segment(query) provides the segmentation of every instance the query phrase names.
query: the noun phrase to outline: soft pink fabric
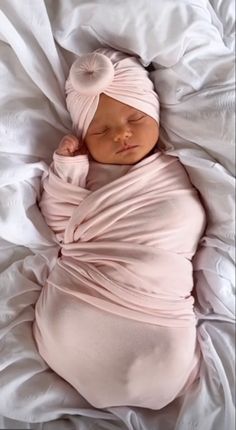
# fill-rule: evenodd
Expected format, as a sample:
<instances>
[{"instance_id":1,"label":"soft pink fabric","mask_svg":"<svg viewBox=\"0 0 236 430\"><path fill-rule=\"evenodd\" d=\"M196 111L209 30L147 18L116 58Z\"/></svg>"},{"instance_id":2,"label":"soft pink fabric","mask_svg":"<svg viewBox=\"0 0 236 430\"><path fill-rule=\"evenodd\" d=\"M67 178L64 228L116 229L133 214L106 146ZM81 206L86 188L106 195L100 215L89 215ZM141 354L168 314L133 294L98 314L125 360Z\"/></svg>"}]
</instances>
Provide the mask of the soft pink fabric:
<instances>
[{"instance_id":1,"label":"soft pink fabric","mask_svg":"<svg viewBox=\"0 0 236 430\"><path fill-rule=\"evenodd\" d=\"M114 171L115 179L111 181L112 166L108 167L95 162L90 170L87 156L61 157L56 155L48 177L44 181L44 192L40 206L48 224L55 232L62 248L62 254L50 275L36 306L36 319L34 331L40 353L53 369L76 388L90 403L97 407L128 405L158 409L163 407L180 394L190 379L194 377L198 360L196 345L196 331L191 292L193 285L191 260L204 229L205 216L196 191L192 187L185 171L176 158L157 153L132 166L128 166L125 175L122 165L120 178L118 165ZM92 191L87 186L96 182L101 186Z\"/></svg>"},{"instance_id":2,"label":"soft pink fabric","mask_svg":"<svg viewBox=\"0 0 236 430\"><path fill-rule=\"evenodd\" d=\"M154 89L153 84L149 78L148 73L137 58L128 56L123 53L109 49L101 48L93 53L81 56L72 65L66 85L66 101L68 110L71 116L75 133L79 137L84 138L97 109L99 101L100 94L103 93L121 102L131 106L147 114L159 122L159 104L158 97Z\"/></svg>"}]
</instances>

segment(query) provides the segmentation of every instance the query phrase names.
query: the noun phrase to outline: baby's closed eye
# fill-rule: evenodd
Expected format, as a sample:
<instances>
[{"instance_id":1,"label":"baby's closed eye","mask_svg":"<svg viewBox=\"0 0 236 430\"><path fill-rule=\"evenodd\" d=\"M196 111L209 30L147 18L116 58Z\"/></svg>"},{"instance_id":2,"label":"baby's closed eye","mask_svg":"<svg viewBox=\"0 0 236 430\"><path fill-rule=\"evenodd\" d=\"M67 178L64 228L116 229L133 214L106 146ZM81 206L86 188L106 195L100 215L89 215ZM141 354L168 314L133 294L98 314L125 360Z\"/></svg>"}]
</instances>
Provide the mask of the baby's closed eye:
<instances>
[{"instance_id":1,"label":"baby's closed eye","mask_svg":"<svg viewBox=\"0 0 236 430\"><path fill-rule=\"evenodd\" d=\"M146 115L139 114L138 115L132 116L129 120L129 122L137 122L146 117L144 116Z\"/></svg>"},{"instance_id":2,"label":"baby's closed eye","mask_svg":"<svg viewBox=\"0 0 236 430\"><path fill-rule=\"evenodd\" d=\"M98 130L91 133L91 135L99 135L104 134L109 131L109 128L107 127L103 128L105 129Z\"/></svg>"}]
</instances>

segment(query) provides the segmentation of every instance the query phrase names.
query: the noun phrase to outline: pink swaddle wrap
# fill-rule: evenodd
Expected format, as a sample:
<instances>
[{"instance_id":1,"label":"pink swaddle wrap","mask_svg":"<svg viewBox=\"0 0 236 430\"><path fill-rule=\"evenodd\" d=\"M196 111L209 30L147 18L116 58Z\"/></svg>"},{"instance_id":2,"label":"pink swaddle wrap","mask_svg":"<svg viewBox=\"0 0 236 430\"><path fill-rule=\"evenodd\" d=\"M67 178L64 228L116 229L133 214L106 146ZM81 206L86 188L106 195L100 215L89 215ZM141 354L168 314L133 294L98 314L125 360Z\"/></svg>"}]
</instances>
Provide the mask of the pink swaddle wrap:
<instances>
[{"instance_id":1,"label":"pink swaddle wrap","mask_svg":"<svg viewBox=\"0 0 236 430\"><path fill-rule=\"evenodd\" d=\"M129 405L159 409L175 398L193 375L198 358L196 354L196 332L191 291L193 286L191 258L195 251L204 227L204 212L196 192L192 187L184 170L177 159L156 153L132 167L122 176L108 183L104 182L104 171L99 163L94 163L90 172L87 156L63 157L55 156L49 175L44 182L45 191L40 206L48 224L55 232L62 245L62 255L52 272L36 306L35 336L40 353L53 369L76 388L90 403L97 407ZM87 185L100 182L100 189L88 190ZM116 174L118 169L124 166L116 166Z\"/></svg>"},{"instance_id":2,"label":"pink swaddle wrap","mask_svg":"<svg viewBox=\"0 0 236 430\"><path fill-rule=\"evenodd\" d=\"M47 223L55 233L61 245L61 252L36 305L36 320L34 326L34 334L39 351L47 363L93 405L100 408L124 405L161 409L182 393L195 378L200 355L196 343L196 326L191 291L193 287L192 266L191 259L195 252L205 225L205 214L196 192L193 188L184 169L176 158L157 152L132 165L105 165L90 161L87 155L65 157L55 154L48 176L43 181L44 190L40 207ZM84 138L98 106L100 94L104 93L147 114L159 122L159 101L147 73L137 59L115 51L105 49L78 59L72 67L66 86L67 104L77 136Z\"/></svg>"}]
</instances>

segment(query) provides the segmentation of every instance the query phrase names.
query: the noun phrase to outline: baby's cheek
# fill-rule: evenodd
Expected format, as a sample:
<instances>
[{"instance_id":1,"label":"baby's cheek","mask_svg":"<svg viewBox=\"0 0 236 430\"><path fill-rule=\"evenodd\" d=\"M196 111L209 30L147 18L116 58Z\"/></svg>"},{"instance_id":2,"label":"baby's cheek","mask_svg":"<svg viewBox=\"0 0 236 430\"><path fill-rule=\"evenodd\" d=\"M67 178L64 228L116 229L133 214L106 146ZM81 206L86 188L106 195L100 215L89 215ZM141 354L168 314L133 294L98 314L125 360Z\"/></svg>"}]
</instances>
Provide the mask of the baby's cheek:
<instances>
[{"instance_id":1,"label":"baby's cheek","mask_svg":"<svg viewBox=\"0 0 236 430\"><path fill-rule=\"evenodd\" d=\"M93 145L90 139L85 139L84 142L84 144L87 148L89 152L91 152Z\"/></svg>"}]
</instances>

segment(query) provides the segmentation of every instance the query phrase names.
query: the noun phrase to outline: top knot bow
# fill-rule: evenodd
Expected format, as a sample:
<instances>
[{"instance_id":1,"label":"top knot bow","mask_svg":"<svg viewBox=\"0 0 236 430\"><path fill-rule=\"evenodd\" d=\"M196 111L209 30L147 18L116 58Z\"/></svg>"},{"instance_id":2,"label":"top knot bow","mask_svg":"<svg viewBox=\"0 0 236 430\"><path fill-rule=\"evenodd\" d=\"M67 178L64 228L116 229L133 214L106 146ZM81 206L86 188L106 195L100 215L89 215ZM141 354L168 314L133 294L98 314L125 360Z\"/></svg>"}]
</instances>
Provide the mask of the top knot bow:
<instances>
[{"instance_id":1,"label":"top knot bow","mask_svg":"<svg viewBox=\"0 0 236 430\"><path fill-rule=\"evenodd\" d=\"M73 64L70 70L69 77L71 83L75 90L82 95L93 96L100 94L111 84L114 78L114 68L112 63L110 59L104 55L96 52L78 58Z\"/></svg>"}]
</instances>

